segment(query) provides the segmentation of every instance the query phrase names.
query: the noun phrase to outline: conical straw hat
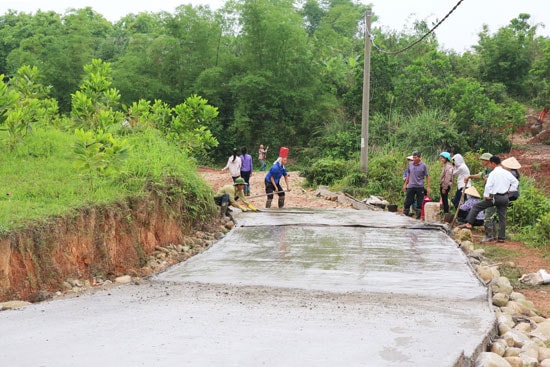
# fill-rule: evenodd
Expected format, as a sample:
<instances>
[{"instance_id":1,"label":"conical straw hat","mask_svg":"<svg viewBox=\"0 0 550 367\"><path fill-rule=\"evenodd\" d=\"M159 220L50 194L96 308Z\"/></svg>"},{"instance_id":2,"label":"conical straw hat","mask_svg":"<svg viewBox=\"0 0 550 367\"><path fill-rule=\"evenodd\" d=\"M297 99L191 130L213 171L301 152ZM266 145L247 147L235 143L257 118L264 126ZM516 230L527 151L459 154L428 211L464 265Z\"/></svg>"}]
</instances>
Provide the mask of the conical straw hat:
<instances>
[{"instance_id":1,"label":"conical straw hat","mask_svg":"<svg viewBox=\"0 0 550 367\"><path fill-rule=\"evenodd\" d=\"M501 162L501 164L504 168L511 169L519 169L521 168L521 164L519 163L515 157L509 157Z\"/></svg>"},{"instance_id":2,"label":"conical straw hat","mask_svg":"<svg viewBox=\"0 0 550 367\"><path fill-rule=\"evenodd\" d=\"M465 190L465 194L467 194L467 195L479 198L481 197L479 193L475 187L473 185Z\"/></svg>"}]
</instances>

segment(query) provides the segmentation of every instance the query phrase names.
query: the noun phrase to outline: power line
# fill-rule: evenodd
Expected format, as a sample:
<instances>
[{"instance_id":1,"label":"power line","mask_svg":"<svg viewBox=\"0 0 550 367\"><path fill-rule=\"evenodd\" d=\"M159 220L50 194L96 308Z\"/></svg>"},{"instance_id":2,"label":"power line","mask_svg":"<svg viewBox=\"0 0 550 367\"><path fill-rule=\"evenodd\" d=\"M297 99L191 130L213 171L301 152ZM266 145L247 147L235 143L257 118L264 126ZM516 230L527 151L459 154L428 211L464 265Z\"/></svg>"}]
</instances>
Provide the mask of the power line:
<instances>
[{"instance_id":1,"label":"power line","mask_svg":"<svg viewBox=\"0 0 550 367\"><path fill-rule=\"evenodd\" d=\"M375 48L380 52L388 54L398 54L406 51L422 41L431 34L451 15L458 7L464 0L459 0L457 4L446 14L444 18L440 21L424 35L409 45L399 50L395 51L388 51L383 49L374 43L374 35L368 31L368 36L370 41L374 48Z\"/></svg>"}]
</instances>

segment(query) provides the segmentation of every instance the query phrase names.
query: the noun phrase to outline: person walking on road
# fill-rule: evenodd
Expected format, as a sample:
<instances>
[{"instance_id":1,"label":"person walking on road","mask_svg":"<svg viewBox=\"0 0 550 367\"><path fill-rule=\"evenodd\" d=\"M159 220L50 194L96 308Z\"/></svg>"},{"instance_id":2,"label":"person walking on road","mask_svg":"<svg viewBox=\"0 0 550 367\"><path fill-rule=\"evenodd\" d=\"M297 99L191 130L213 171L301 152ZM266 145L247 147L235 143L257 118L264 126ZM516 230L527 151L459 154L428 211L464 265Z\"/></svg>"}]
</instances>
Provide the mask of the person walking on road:
<instances>
[{"instance_id":1,"label":"person walking on road","mask_svg":"<svg viewBox=\"0 0 550 367\"><path fill-rule=\"evenodd\" d=\"M491 207L495 207L498 214L499 221L498 242L505 242L506 217L509 201L508 194L518 189L519 182L512 174L501 166L501 159L497 156L493 156L489 159L492 170L488 177L485 187L484 194L484 199L475 205L470 211L466 219L465 228L472 228L479 212Z\"/></svg>"},{"instance_id":2,"label":"person walking on road","mask_svg":"<svg viewBox=\"0 0 550 367\"><path fill-rule=\"evenodd\" d=\"M416 210L416 219L421 219L422 204L424 199L424 180L426 180L427 185L426 190L426 194L430 194L430 179L427 166L421 161L421 153L415 150L412 155L413 161L408 166L408 173L403 186L403 191L407 193L405 198L403 214L407 216L409 215L411 205L416 201L417 205Z\"/></svg>"},{"instance_id":3,"label":"person walking on road","mask_svg":"<svg viewBox=\"0 0 550 367\"><path fill-rule=\"evenodd\" d=\"M278 157L278 158L268 172L265 177L265 191L267 195L266 208L270 208L273 198L274 191L278 193L278 207L283 209L285 201L285 193L280 183L281 176L282 178L283 176L286 184L287 192L291 190L290 184L288 178L288 174L286 170L286 166L287 157Z\"/></svg>"},{"instance_id":4,"label":"person walking on road","mask_svg":"<svg viewBox=\"0 0 550 367\"><path fill-rule=\"evenodd\" d=\"M481 241L482 243L494 241L496 237L496 222L495 224L496 207L493 206L486 209L484 217L485 217L484 224L485 234L485 238ZM464 179L465 184L468 184L470 179L483 179L485 183L488 177L492 170L490 163L491 153L485 151L480 157L481 164L484 168L482 171L476 174L467 176Z\"/></svg>"},{"instance_id":5,"label":"person walking on road","mask_svg":"<svg viewBox=\"0 0 550 367\"><path fill-rule=\"evenodd\" d=\"M266 161L268 149L270 147L266 146L264 150L264 147L261 143L259 148L258 155L258 159L260 163L260 171L265 171L266 169Z\"/></svg>"},{"instance_id":6,"label":"person walking on road","mask_svg":"<svg viewBox=\"0 0 550 367\"><path fill-rule=\"evenodd\" d=\"M443 167L440 177L439 186L440 184L440 195L443 207L444 214L449 214L449 201L448 199L452 184L453 178L453 166L451 162L451 158L450 153L446 152L441 152L439 157Z\"/></svg>"},{"instance_id":7,"label":"person walking on road","mask_svg":"<svg viewBox=\"0 0 550 367\"><path fill-rule=\"evenodd\" d=\"M232 154L228 159L226 166L222 168L222 172L223 172L227 169L229 169L230 174L233 180L234 183L236 179L240 177L241 168L242 164L241 159L237 154L239 153L235 147L232 152Z\"/></svg>"},{"instance_id":8,"label":"person walking on road","mask_svg":"<svg viewBox=\"0 0 550 367\"><path fill-rule=\"evenodd\" d=\"M250 196L250 178L253 172L253 167L252 156L247 153L247 148L242 146L241 151L241 157L240 155L241 163L240 175L246 183L246 185L244 188L244 193L246 196Z\"/></svg>"},{"instance_id":9,"label":"person walking on road","mask_svg":"<svg viewBox=\"0 0 550 367\"><path fill-rule=\"evenodd\" d=\"M249 211L247 210L257 211L257 209L245 199L245 196L243 190L246 184L243 178L238 177L233 184L229 184L222 187L217 191L214 197L214 202L220 206L220 216L222 218L230 213L229 205L240 209L244 212ZM238 204L236 201L240 199L246 206L246 207Z\"/></svg>"}]
</instances>

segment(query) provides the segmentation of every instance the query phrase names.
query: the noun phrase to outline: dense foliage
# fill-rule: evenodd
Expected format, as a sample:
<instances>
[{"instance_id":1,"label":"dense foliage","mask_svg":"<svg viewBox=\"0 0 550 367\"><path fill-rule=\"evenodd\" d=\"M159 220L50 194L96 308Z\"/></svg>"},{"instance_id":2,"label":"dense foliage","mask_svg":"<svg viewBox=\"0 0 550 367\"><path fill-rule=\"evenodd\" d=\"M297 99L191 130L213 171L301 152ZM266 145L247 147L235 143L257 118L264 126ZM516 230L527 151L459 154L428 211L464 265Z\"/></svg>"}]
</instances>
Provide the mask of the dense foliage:
<instances>
[{"instance_id":1,"label":"dense foliage","mask_svg":"<svg viewBox=\"0 0 550 367\"><path fill-rule=\"evenodd\" d=\"M173 14L164 12L127 15L113 25L91 8L73 9L63 14L39 11L34 14L10 12L0 16L0 73L12 78L23 65L40 70L42 85L46 85L61 114L79 114L77 105L86 102L70 97L77 91L86 72L83 66L99 58L112 66L112 87L119 91L115 113L136 102L161 100L172 108L193 95L201 96L219 111L211 131L220 147L209 155L220 161L236 146L257 146L262 143L272 146L307 147L332 144L334 130L342 128L341 136L350 135L349 149L358 145L357 125L361 117L364 14L366 7L349 0L328 1L310 0L300 3L287 0L232 0L215 12L204 6L181 5ZM509 149L510 130L522 123L527 107L539 110L548 103L550 39L536 35L539 24L531 24L529 14L521 14L492 35L486 28L479 35L479 41L471 51L461 54L439 49L436 34L404 52L398 52L429 30L424 22L417 22L410 33L386 33L378 27L375 15L372 31L376 44L371 57L371 115L377 117L370 136L374 144L391 141L410 151L426 138L438 141L429 152L452 145L461 150L483 149L498 152ZM406 133L406 129L424 134L416 137ZM335 155L326 151L319 154Z\"/></svg>"}]
</instances>

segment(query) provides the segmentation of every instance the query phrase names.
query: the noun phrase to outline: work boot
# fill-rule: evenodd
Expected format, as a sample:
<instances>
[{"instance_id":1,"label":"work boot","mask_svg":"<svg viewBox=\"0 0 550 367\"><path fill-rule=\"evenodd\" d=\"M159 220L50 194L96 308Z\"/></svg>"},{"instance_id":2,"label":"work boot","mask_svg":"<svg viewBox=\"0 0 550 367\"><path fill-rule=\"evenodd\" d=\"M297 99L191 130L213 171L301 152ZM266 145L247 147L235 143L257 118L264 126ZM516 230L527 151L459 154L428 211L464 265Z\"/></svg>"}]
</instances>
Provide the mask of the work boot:
<instances>
[{"instance_id":1,"label":"work boot","mask_svg":"<svg viewBox=\"0 0 550 367\"><path fill-rule=\"evenodd\" d=\"M409 215L410 209L404 209L403 211L403 215L404 215L408 217Z\"/></svg>"},{"instance_id":2,"label":"work boot","mask_svg":"<svg viewBox=\"0 0 550 367\"><path fill-rule=\"evenodd\" d=\"M271 208L272 199L268 199L266 202L266 206L264 207L268 208Z\"/></svg>"},{"instance_id":3,"label":"work boot","mask_svg":"<svg viewBox=\"0 0 550 367\"><path fill-rule=\"evenodd\" d=\"M220 217L222 218L226 215L228 215L229 208L228 207L228 203L222 203L222 205L220 207Z\"/></svg>"},{"instance_id":4,"label":"work boot","mask_svg":"<svg viewBox=\"0 0 550 367\"><path fill-rule=\"evenodd\" d=\"M284 207L285 197L279 197L278 202L278 206L279 208L283 208Z\"/></svg>"},{"instance_id":5,"label":"work boot","mask_svg":"<svg viewBox=\"0 0 550 367\"><path fill-rule=\"evenodd\" d=\"M416 218L417 220L421 219L421 211L420 209L416 209Z\"/></svg>"}]
</instances>

